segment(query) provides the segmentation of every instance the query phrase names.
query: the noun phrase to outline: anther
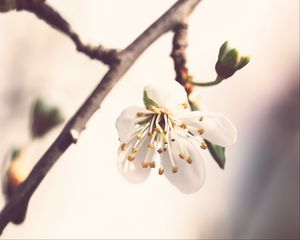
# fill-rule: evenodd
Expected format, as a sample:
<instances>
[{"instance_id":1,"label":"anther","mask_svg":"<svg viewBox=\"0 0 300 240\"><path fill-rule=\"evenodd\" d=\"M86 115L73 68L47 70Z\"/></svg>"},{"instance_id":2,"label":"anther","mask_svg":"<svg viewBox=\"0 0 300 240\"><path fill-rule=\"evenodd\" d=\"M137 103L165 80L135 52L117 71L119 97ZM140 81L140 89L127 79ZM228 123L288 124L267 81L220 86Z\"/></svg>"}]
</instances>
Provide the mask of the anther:
<instances>
[{"instance_id":1,"label":"anther","mask_svg":"<svg viewBox=\"0 0 300 240\"><path fill-rule=\"evenodd\" d=\"M167 150L167 148L162 149L166 152Z\"/></svg>"},{"instance_id":2,"label":"anther","mask_svg":"<svg viewBox=\"0 0 300 240\"><path fill-rule=\"evenodd\" d=\"M179 157L182 159L185 159L185 157L183 153L179 153Z\"/></svg>"},{"instance_id":3,"label":"anther","mask_svg":"<svg viewBox=\"0 0 300 240\"><path fill-rule=\"evenodd\" d=\"M183 103L182 105L184 109L187 109L188 108L188 104L187 103Z\"/></svg>"},{"instance_id":4,"label":"anther","mask_svg":"<svg viewBox=\"0 0 300 240\"><path fill-rule=\"evenodd\" d=\"M202 149L207 149L207 146L205 142L202 142L200 146Z\"/></svg>"},{"instance_id":5,"label":"anther","mask_svg":"<svg viewBox=\"0 0 300 240\"><path fill-rule=\"evenodd\" d=\"M151 136L152 138L153 134L152 132L148 132L147 134L150 138Z\"/></svg>"},{"instance_id":6,"label":"anther","mask_svg":"<svg viewBox=\"0 0 300 240\"><path fill-rule=\"evenodd\" d=\"M143 112L139 112L135 115L138 117L143 117L145 114Z\"/></svg>"},{"instance_id":7,"label":"anther","mask_svg":"<svg viewBox=\"0 0 300 240\"><path fill-rule=\"evenodd\" d=\"M187 163L191 164L192 162L192 157L190 156L186 159Z\"/></svg>"},{"instance_id":8,"label":"anther","mask_svg":"<svg viewBox=\"0 0 300 240\"><path fill-rule=\"evenodd\" d=\"M132 149L132 153L136 153L138 150L138 148L137 147L133 147Z\"/></svg>"},{"instance_id":9,"label":"anther","mask_svg":"<svg viewBox=\"0 0 300 240\"><path fill-rule=\"evenodd\" d=\"M199 128L198 131L198 132L201 136L204 132L204 128Z\"/></svg>"},{"instance_id":10,"label":"anther","mask_svg":"<svg viewBox=\"0 0 300 240\"><path fill-rule=\"evenodd\" d=\"M124 142L123 145L122 143L120 147L121 151L124 151L126 148L126 144Z\"/></svg>"},{"instance_id":11,"label":"anther","mask_svg":"<svg viewBox=\"0 0 300 240\"><path fill-rule=\"evenodd\" d=\"M138 140L142 139L142 135L143 134L139 133L137 134L136 135L136 136Z\"/></svg>"},{"instance_id":12,"label":"anther","mask_svg":"<svg viewBox=\"0 0 300 240\"><path fill-rule=\"evenodd\" d=\"M151 143L149 143L147 147L153 149L154 147L155 146Z\"/></svg>"},{"instance_id":13,"label":"anther","mask_svg":"<svg viewBox=\"0 0 300 240\"><path fill-rule=\"evenodd\" d=\"M172 168L172 172L175 173L179 172L178 171L178 167L177 166L173 166Z\"/></svg>"},{"instance_id":14,"label":"anther","mask_svg":"<svg viewBox=\"0 0 300 240\"><path fill-rule=\"evenodd\" d=\"M155 168L156 164L156 162L154 161L153 161L149 162L150 169L151 168Z\"/></svg>"},{"instance_id":15,"label":"anther","mask_svg":"<svg viewBox=\"0 0 300 240\"><path fill-rule=\"evenodd\" d=\"M128 158L126 158L130 161L133 161L135 158L133 154L128 155Z\"/></svg>"},{"instance_id":16,"label":"anther","mask_svg":"<svg viewBox=\"0 0 300 240\"><path fill-rule=\"evenodd\" d=\"M158 172L160 176L161 175L164 173L164 169L163 168L159 168Z\"/></svg>"},{"instance_id":17,"label":"anther","mask_svg":"<svg viewBox=\"0 0 300 240\"><path fill-rule=\"evenodd\" d=\"M145 161L142 162L142 167L144 168L148 168L149 164Z\"/></svg>"},{"instance_id":18,"label":"anther","mask_svg":"<svg viewBox=\"0 0 300 240\"><path fill-rule=\"evenodd\" d=\"M203 121L203 117L204 118L202 115L199 119L199 121Z\"/></svg>"},{"instance_id":19,"label":"anther","mask_svg":"<svg viewBox=\"0 0 300 240\"><path fill-rule=\"evenodd\" d=\"M175 142L175 139L173 138L170 140L173 142Z\"/></svg>"},{"instance_id":20,"label":"anther","mask_svg":"<svg viewBox=\"0 0 300 240\"><path fill-rule=\"evenodd\" d=\"M165 150L161 148L160 148L156 151L160 154Z\"/></svg>"},{"instance_id":21,"label":"anther","mask_svg":"<svg viewBox=\"0 0 300 240\"><path fill-rule=\"evenodd\" d=\"M187 125L185 123L181 123L180 127L184 129L188 128L187 127Z\"/></svg>"}]
</instances>

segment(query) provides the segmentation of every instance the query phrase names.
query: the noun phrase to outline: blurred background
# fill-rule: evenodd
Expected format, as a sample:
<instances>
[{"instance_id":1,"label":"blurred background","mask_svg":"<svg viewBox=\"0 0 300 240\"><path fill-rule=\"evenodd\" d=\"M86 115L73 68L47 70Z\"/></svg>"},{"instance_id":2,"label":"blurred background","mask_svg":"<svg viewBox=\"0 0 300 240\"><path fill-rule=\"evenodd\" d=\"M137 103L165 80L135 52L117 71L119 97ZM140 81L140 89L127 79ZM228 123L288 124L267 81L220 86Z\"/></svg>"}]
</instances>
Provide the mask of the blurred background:
<instances>
[{"instance_id":1,"label":"blurred background","mask_svg":"<svg viewBox=\"0 0 300 240\"><path fill-rule=\"evenodd\" d=\"M236 145L226 149L227 163L222 171L208 154L205 159L206 175L205 184L199 192L191 195L184 195L176 189L163 177L153 174L145 183L137 185L126 182L117 171L116 165L118 138L114 123L121 111L129 105L142 105L142 88L150 82L159 83L167 79L174 79L173 63L170 57L172 33L166 34L151 46L113 89L103 103L101 108L89 122L78 143L67 150L43 181L31 200L25 223L19 226L9 224L2 235L6 239L29 238L125 238L136 239L147 238L200 239L299 239L299 231L299 0L269 0L206 0L199 4L189 20L189 46L187 51L190 73L199 81L210 81L215 77L214 66L220 45L226 40L231 40L251 54L250 64L216 87L197 89L202 102L210 111L222 112L232 120L238 129L238 140ZM107 69L104 65L77 52L69 39L29 13L15 11L0 15L0 130L2 138L0 142L0 161L4 160L7 153L12 146L24 146L29 139L30 112L33 101L38 97L42 97L61 107L67 120L71 116L103 76ZM176 1L102 0L70 1L48 0L47 2L59 11L79 34L84 42L123 49ZM58 134L63 126L60 125L41 140L32 145L31 154L26 161L26 166L29 170ZM5 198L0 196L0 206L4 206Z\"/></svg>"}]
</instances>

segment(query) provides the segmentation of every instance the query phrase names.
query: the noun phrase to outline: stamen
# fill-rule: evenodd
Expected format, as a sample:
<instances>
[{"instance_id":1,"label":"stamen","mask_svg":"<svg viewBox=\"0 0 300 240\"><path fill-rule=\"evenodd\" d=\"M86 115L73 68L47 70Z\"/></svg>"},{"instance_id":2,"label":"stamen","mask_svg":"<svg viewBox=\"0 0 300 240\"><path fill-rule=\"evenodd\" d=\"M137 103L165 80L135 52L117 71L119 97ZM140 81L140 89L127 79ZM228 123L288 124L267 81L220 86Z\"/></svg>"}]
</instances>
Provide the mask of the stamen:
<instances>
[{"instance_id":1,"label":"stamen","mask_svg":"<svg viewBox=\"0 0 300 240\"><path fill-rule=\"evenodd\" d=\"M192 162L192 157L190 156L188 156L187 160L186 158L187 163L191 164Z\"/></svg>"},{"instance_id":2,"label":"stamen","mask_svg":"<svg viewBox=\"0 0 300 240\"><path fill-rule=\"evenodd\" d=\"M207 146L205 142L202 142L200 145L201 148L205 150L206 148L207 150Z\"/></svg>"},{"instance_id":3,"label":"stamen","mask_svg":"<svg viewBox=\"0 0 300 240\"><path fill-rule=\"evenodd\" d=\"M160 148L156 151L160 154L165 150L162 148Z\"/></svg>"},{"instance_id":4,"label":"stamen","mask_svg":"<svg viewBox=\"0 0 300 240\"><path fill-rule=\"evenodd\" d=\"M160 176L161 175L164 173L164 169L162 168L163 167L159 168L158 172Z\"/></svg>"},{"instance_id":5,"label":"stamen","mask_svg":"<svg viewBox=\"0 0 300 240\"><path fill-rule=\"evenodd\" d=\"M133 147L132 149L132 153L136 153L138 150L138 148L137 147Z\"/></svg>"},{"instance_id":6,"label":"stamen","mask_svg":"<svg viewBox=\"0 0 300 240\"><path fill-rule=\"evenodd\" d=\"M175 142L175 138L172 138L171 141L174 142Z\"/></svg>"},{"instance_id":7,"label":"stamen","mask_svg":"<svg viewBox=\"0 0 300 240\"><path fill-rule=\"evenodd\" d=\"M149 131L147 134L150 138L151 137L153 136L153 133Z\"/></svg>"},{"instance_id":8,"label":"stamen","mask_svg":"<svg viewBox=\"0 0 300 240\"><path fill-rule=\"evenodd\" d=\"M153 161L149 162L150 169L151 168L155 168L156 164L156 162L154 161Z\"/></svg>"},{"instance_id":9,"label":"stamen","mask_svg":"<svg viewBox=\"0 0 300 240\"><path fill-rule=\"evenodd\" d=\"M135 115L138 117L143 117L145 114L146 113L140 112L139 112Z\"/></svg>"},{"instance_id":10,"label":"stamen","mask_svg":"<svg viewBox=\"0 0 300 240\"><path fill-rule=\"evenodd\" d=\"M180 158L184 160L185 158L184 154L180 152L179 155Z\"/></svg>"},{"instance_id":11,"label":"stamen","mask_svg":"<svg viewBox=\"0 0 300 240\"><path fill-rule=\"evenodd\" d=\"M147 147L153 149L154 148L154 144L153 143L149 143Z\"/></svg>"},{"instance_id":12,"label":"stamen","mask_svg":"<svg viewBox=\"0 0 300 240\"><path fill-rule=\"evenodd\" d=\"M142 134L141 133L137 133L139 134L136 134L136 138L139 140L143 139L142 138Z\"/></svg>"},{"instance_id":13,"label":"stamen","mask_svg":"<svg viewBox=\"0 0 300 240\"><path fill-rule=\"evenodd\" d=\"M145 161L142 162L142 167L144 168L148 168L149 164Z\"/></svg>"},{"instance_id":14,"label":"stamen","mask_svg":"<svg viewBox=\"0 0 300 240\"><path fill-rule=\"evenodd\" d=\"M126 158L130 161L133 161L135 158L133 154L128 155L128 158Z\"/></svg>"},{"instance_id":15,"label":"stamen","mask_svg":"<svg viewBox=\"0 0 300 240\"><path fill-rule=\"evenodd\" d=\"M126 144L124 142L123 145L122 143L120 147L121 151L125 151L126 147Z\"/></svg>"},{"instance_id":16,"label":"stamen","mask_svg":"<svg viewBox=\"0 0 300 240\"><path fill-rule=\"evenodd\" d=\"M188 128L187 127L187 125L185 123L181 123L180 127L184 129Z\"/></svg>"},{"instance_id":17,"label":"stamen","mask_svg":"<svg viewBox=\"0 0 300 240\"><path fill-rule=\"evenodd\" d=\"M203 121L204 117L202 115L199 119L199 121Z\"/></svg>"},{"instance_id":18,"label":"stamen","mask_svg":"<svg viewBox=\"0 0 300 240\"><path fill-rule=\"evenodd\" d=\"M187 103L183 103L182 105L184 109L187 109L188 108L188 104Z\"/></svg>"},{"instance_id":19,"label":"stamen","mask_svg":"<svg viewBox=\"0 0 300 240\"><path fill-rule=\"evenodd\" d=\"M198 132L201 136L204 132L205 131L204 128L200 128L199 127Z\"/></svg>"},{"instance_id":20,"label":"stamen","mask_svg":"<svg viewBox=\"0 0 300 240\"><path fill-rule=\"evenodd\" d=\"M172 173L177 173L178 171L178 167L177 166L173 166L172 169Z\"/></svg>"}]
</instances>

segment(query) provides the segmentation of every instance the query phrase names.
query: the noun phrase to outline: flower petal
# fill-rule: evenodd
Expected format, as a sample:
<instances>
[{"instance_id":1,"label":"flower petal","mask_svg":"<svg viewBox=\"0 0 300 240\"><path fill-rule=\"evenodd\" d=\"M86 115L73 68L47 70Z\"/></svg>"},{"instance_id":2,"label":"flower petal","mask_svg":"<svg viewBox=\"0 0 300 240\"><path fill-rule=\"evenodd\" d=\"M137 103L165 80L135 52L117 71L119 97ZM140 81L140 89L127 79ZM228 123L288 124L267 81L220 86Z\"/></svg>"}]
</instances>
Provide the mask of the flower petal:
<instances>
[{"instance_id":1,"label":"flower petal","mask_svg":"<svg viewBox=\"0 0 300 240\"><path fill-rule=\"evenodd\" d=\"M159 84L151 84L147 86L146 86L144 90L146 91L149 98L155 102L161 107L165 108L172 112L177 111L179 107L180 108L182 109L182 105L183 103L187 103L187 95L184 89L178 82L174 81L163 81Z\"/></svg>"},{"instance_id":2,"label":"flower petal","mask_svg":"<svg viewBox=\"0 0 300 240\"><path fill-rule=\"evenodd\" d=\"M119 116L117 119L115 124L118 132L120 141L125 143L134 130L134 129L136 125L137 113L140 112L146 113L150 113L150 111L149 111L144 108L136 106L132 106L127 108L119 115Z\"/></svg>"},{"instance_id":3,"label":"flower petal","mask_svg":"<svg viewBox=\"0 0 300 240\"><path fill-rule=\"evenodd\" d=\"M203 160L200 152L196 146L192 142L187 140L187 139L176 136L176 141L171 143L171 153L176 167L178 167L178 172L173 174L172 170L172 166L170 158L168 152L163 153L161 157L162 164L166 176L172 184L178 188L182 192L188 194L193 193L199 190L202 186L204 182L205 177ZM191 165L184 160L180 159L179 155L180 151L179 143L183 147L192 159Z\"/></svg>"},{"instance_id":4,"label":"flower petal","mask_svg":"<svg viewBox=\"0 0 300 240\"><path fill-rule=\"evenodd\" d=\"M235 127L231 121L227 117L220 113L213 113L197 111L187 113L175 117L188 125L193 127L197 129L201 128L205 129L203 134L202 137L215 144L222 146L228 146L234 144L236 141L237 131ZM199 122L199 118L203 116L203 120Z\"/></svg>"},{"instance_id":5,"label":"flower petal","mask_svg":"<svg viewBox=\"0 0 300 240\"><path fill-rule=\"evenodd\" d=\"M142 162L145 161L153 160L155 153L155 152L152 148L148 155L146 151L150 150L147 146L149 142L149 138L146 137L141 144L140 148L136 154L135 153L135 158L133 161L129 161L127 158L130 153L135 142L133 141L130 142L126 150L124 151L119 150L119 155L117 165L118 165L118 169L122 176L128 181L132 183L140 183L145 181L148 177L150 173L151 169L149 168L142 168Z\"/></svg>"}]
</instances>

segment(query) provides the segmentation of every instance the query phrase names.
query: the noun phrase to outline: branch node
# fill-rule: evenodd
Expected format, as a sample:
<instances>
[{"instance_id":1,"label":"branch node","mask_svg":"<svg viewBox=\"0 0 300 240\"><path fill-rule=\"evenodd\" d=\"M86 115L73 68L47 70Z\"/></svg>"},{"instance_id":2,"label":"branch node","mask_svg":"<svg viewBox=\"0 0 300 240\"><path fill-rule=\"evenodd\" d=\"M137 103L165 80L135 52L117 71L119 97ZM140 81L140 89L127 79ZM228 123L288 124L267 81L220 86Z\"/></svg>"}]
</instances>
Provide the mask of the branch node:
<instances>
[{"instance_id":1,"label":"branch node","mask_svg":"<svg viewBox=\"0 0 300 240\"><path fill-rule=\"evenodd\" d=\"M72 143L76 144L79 138L79 132L75 129L71 129L70 131L70 135L72 139L71 138Z\"/></svg>"}]
</instances>

